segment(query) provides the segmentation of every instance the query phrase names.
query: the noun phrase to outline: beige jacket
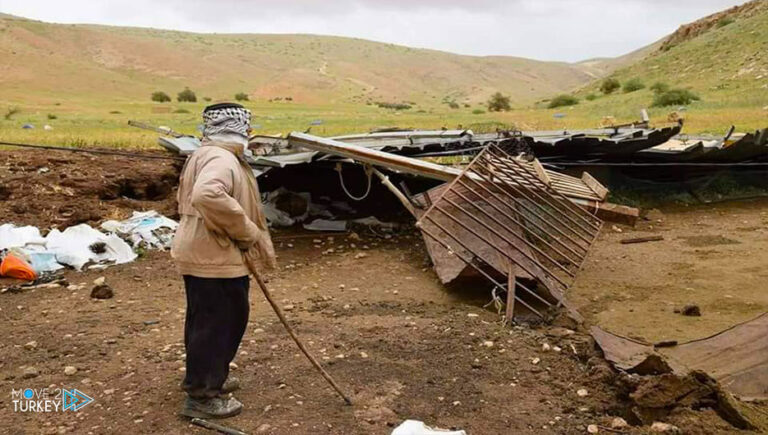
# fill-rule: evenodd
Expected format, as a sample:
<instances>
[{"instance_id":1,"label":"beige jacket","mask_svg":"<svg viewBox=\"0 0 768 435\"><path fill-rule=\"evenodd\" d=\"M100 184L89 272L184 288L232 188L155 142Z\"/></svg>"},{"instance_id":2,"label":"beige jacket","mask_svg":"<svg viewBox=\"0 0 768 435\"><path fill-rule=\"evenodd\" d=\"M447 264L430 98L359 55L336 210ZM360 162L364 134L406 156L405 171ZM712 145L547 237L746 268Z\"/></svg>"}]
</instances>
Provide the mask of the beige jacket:
<instances>
[{"instance_id":1,"label":"beige jacket","mask_svg":"<svg viewBox=\"0 0 768 435\"><path fill-rule=\"evenodd\" d=\"M248 275L249 271L243 262L241 247L248 249L257 266L263 271L276 267L276 258L261 205L261 200L255 177L242 158L244 146L233 142L212 141L206 139L187 161L182 171L178 193L179 212L181 219L173 241L171 253L181 274L207 278L232 278Z\"/></svg>"}]
</instances>

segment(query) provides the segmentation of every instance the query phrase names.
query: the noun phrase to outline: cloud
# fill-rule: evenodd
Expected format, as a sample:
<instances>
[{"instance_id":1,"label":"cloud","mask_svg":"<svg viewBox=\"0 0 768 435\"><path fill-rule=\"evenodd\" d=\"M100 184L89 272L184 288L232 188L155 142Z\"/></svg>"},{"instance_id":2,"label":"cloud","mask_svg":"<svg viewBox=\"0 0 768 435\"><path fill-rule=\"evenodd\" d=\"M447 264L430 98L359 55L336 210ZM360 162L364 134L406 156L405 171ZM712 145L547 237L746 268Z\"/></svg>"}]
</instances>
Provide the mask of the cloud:
<instances>
[{"instance_id":1,"label":"cloud","mask_svg":"<svg viewBox=\"0 0 768 435\"><path fill-rule=\"evenodd\" d=\"M231 0L118 0L107 2L95 2L91 0L48 1L38 0L0 0L0 11L47 21L73 23L79 22L164 28L202 32L235 33L313 33L355 37L474 55L508 55L548 60L576 61L594 57L618 56L653 42L676 29L679 25L739 3L731 0L551 0L337 0L331 1L297 0L263 1Z\"/></svg>"}]
</instances>

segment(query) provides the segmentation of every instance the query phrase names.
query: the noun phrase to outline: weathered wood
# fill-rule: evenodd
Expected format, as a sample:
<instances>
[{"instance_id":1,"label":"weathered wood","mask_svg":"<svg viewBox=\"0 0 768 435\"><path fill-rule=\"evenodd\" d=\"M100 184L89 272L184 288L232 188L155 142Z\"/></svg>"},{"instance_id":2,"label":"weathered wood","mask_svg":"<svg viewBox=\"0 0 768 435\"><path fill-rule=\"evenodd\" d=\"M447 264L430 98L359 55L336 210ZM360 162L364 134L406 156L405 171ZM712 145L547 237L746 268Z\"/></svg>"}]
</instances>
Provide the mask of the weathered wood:
<instances>
[{"instance_id":1,"label":"weathered wood","mask_svg":"<svg viewBox=\"0 0 768 435\"><path fill-rule=\"evenodd\" d=\"M611 203L586 200L575 198L571 198L572 202L580 206L604 221L622 224L634 227L639 217L639 210L636 208Z\"/></svg>"},{"instance_id":2,"label":"weathered wood","mask_svg":"<svg viewBox=\"0 0 768 435\"><path fill-rule=\"evenodd\" d=\"M660 235L653 235L655 236L650 236L634 238L625 239L621 240L621 244L632 244L650 242L659 241L663 241L664 237Z\"/></svg>"},{"instance_id":3,"label":"weathered wood","mask_svg":"<svg viewBox=\"0 0 768 435\"><path fill-rule=\"evenodd\" d=\"M582 180L586 186L587 186L602 200L604 200L609 192L607 188L606 188L597 180L585 171L582 175Z\"/></svg>"},{"instance_id":4,"label":"weathered wood","mask_svg":"<svg viewBox=\"0 0 768 435\"><path fill-rule=\"evenodd\" d=\"M303 343L298 337L288 322L281 308L276 303L271 293L262 279L256 267L253 258L246 251L243 255L243 261L260 288L268 302L271 306L289 335L311 363L329 383L333 388L344 400L348 405L352 405L352 402L348 395L345 394L338 385L308 350Z\"/></svg>"},{"instance_id":5,"label":"weathered wood","mask_svg":"<svg viewBox=\"0 0 768 435\"><path fill-rule=\"evenodd\" d=\"M532 163L534 169L538 177L542 182L548 186L552 187L552 181L549 176L547 172L541 164L538 159L534 159Z\"/></svg>"},{"instance_id":6,"label":"weathered wood","mask_svg":"<svg viewBox=\"0 0 768 435\"><path fill-rule=\"evenodd\" d=\"M505 320L507 324L512 324L514 317L515 302L516 290L516 282L518 267L514 263L510 262L508 275L507 296L506 303Z\"/></svg>"},{"instance_id":7,"label":"weathered wood","mask_svg":"<svg viewBox=\"0 0 768 435\"><path fill-rule=\"evenodd\" d=\"M372 171L380 180L384 186L388 188L398 199L401 203L414 217L418 219L418 215L417 215L414 207L410 200L398 189L392 184L388 177L373 167Z\"/></svg>"},{"instance_id":8,"label":"weathered wood","mask_svg":"<svg viewBox=\"0 0 768 435\"><path fill-rule=\"evenodd\" d=\"M191 421L192 424L198 426L224 434L229 435L248 435L247 433L239 430L206 420L198 418L193 418Z\"/></svg>"},{"instance_id":9,"label":"weathered wood","mask_svg":"<svg viewBox=\"0 0 768 435\"><path fill-rule=\"evenodd\" d=\"M142 122L137 121L129 120L127 125L138 128L153 131L165 135L171 136L175 138L180 138L185 136L185 135L174 131L169 128L167 129L162 128L153 126Z\"/></svg>"},{"instance_id":10,"label":"weathered wood","mask_svg":"<svg viewBox=\"0 0 768 435\"><path fill-rule=\"evenodd\" d=\"M416 159L376 150L348 144L338 141L298 132L293 132L288 137L289 143L293 146L301 147L334 155L353 159L368 164L385 167L394 170L444 181L452 181L463 172L460 169L441 165ZM634 226L639 216L639 209L597 201L593 198L585 198L581 195L577 196L562 193L572 202L594 213L601 219ZM596 186L604 187L595 180ZM607 194L607 189L603 197Z\"/></svg>"}]
</instances>

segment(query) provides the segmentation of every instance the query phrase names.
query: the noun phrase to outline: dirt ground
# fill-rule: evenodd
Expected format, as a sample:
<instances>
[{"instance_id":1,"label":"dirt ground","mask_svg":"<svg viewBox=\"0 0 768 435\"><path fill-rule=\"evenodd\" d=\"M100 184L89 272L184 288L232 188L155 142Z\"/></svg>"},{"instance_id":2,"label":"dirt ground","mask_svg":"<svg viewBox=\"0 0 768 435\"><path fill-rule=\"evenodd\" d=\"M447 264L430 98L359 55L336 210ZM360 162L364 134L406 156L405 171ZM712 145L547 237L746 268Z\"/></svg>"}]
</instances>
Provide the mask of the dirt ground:
<instances>
[{"instance_id":1,"label":"dirt ground","mask_svg":"<svg viewBox=\"0 0 768 435\"><path fill-rule=\"evenodd\" d=\"M81 223L93 224L109 219L123 219L129 216L131 211L152 208L159 212L172 217L177 214L174 193L180 168L184 161L151 159L143 160L125 157L54 151L35 151L18 152L0 151L0 208L1 224L10 222L20 225L35 225L42 229L63 228ZM151 155L168 157L168 154L158 152Z\"/></svg>"},{"instance_id":2,"label":"dirt ground","mask_svg":"<svg viewBox=\"0 0 768 435\"><path fill-rule=\"evenodd\" d=\"M273 233L281 269L270 277L268 284L309 348L353 398L354 406L345 406L294 345L256 287L251 288L251 317L233 372L245 386L236 396L246 405L243 414L224 423L251 433L296 434L387 434L404 419L418 419L436 427L465 429L471 434L539 433L585 433L590 423L608 427L614 416L627 416L626 390L602 369L588 335L558 327L503 327L496 312L482 307L489 301L485 288L445 289L433 274L420 236L409 231L389 237L364 231L327 237L292 230ZM183 325L185 303L182 283L166 252L152 252L135 262L98 271L64 273L70 284L83 284L83 289L47 288L0 294L0 323L6 339L0 341L0 426L8 433L180 433L203 432L176 415L184 396L179 388L184 368ZM651 339L682 339L702 337L767 310L768 300L762 290L765 237L768 200L684 209L666 209L635 229L606 227L569 295L588 320L620 334ZM60 208L74 197L58 190L62 169L44 155L3 152L0 156L0 180L4 186L15 183L0 205L3 222L64 226ZM135 164L121 158L66 157L82 172L81 158L91 162L78 187L92 193L77 196L79 208L97 210L86 222L130 214L130 210L153 209L164 212L173 207L173 184L148 198L128 189L116 197L93 194L116 185L136 185L135 173L176 175L174 162L157 161ZM13 413L12 388L77 388L96 400L77 413ZM708 409L673 414L669 420L689 433L724 433L734 429ZM26 203L21 193L26 185L49 196L32 210L20 214L8 209ZM91 282L102 275L115 290L115 298L102 301L89 298ZM634 245L619 245L622 238L661 233L666 241ZM703 316L691 319L672 312L675 307L694 302L700 305ZM31 366L40 374L28 379L21 375ZM132 182L116 183L105 172ZM77 373L66 375L66 366L75 366ZM639 434L648 427L628 429Z\"/></svg>"},{"instance_id":3,"label":"dirt ground","mask_svg":"<svg viewBox=\"0 0 768 435\"><path fill-rule=\"evenodd\" d=\"M673 206L650 214L650 219L640 222L635 229L606 226L569 293L569 298L588 320L618 334L655 342L666 340L686 341L706 337L734 325L754 318L768 310L768 293L766 289L768 254L768 199L754 200L688 207ZM620 244L621 239L662 234L664 241L638 244ZM673 312L687 304L697 304L703 314L699 317L689 317Z\"/></svg>"}]
</instances>

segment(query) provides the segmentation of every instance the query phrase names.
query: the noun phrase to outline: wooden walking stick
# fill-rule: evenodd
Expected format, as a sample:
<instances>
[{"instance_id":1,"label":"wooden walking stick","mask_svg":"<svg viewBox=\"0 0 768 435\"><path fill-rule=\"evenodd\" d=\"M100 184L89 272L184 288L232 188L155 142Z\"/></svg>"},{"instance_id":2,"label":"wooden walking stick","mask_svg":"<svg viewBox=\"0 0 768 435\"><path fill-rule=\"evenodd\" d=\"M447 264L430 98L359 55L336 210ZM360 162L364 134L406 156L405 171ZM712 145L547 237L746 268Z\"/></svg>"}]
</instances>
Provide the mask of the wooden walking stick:
<instances>
[{"instance_id":1,"label":"wooden walking stick","mask_svg":"<svg viewBox=\"0 0 768 435\"><path fill-rule=\"evenodd\" d=\"M299 348L339 395L343 398L348 405L352 405L352 401L340 388L328 373L322 367L316 359L311 355L287 321L281 308L274 301L270 292L261 278L249 254L244 251L243 259L247 267L261 289L265 297L275 312L288 333Z\"/></svg>"}]
</instances>

